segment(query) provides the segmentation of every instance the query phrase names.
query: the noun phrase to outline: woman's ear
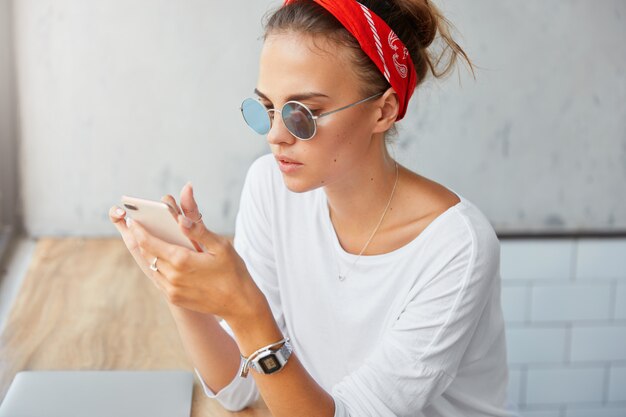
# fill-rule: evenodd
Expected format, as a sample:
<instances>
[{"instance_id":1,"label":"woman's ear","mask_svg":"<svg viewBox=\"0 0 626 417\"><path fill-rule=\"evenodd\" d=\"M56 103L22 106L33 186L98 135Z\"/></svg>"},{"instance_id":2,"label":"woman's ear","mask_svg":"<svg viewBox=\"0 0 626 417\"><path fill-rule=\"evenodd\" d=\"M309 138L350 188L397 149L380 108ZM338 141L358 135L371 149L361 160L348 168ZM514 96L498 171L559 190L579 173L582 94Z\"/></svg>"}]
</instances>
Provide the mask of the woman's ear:
<instances>
[{"instance_id":1,"label":"woman's ear","mask_svg":"<svg viewBox=\"0 0 626 417\"><path fill-rule=\"evenodd\" d=\"M381 103L379 108L380 110L379 117L375 124L374 133L387 131L394 125L399 111L399 102L397 94L391 86L384 93L377 101Z\"/></svg>"}]
</instances>

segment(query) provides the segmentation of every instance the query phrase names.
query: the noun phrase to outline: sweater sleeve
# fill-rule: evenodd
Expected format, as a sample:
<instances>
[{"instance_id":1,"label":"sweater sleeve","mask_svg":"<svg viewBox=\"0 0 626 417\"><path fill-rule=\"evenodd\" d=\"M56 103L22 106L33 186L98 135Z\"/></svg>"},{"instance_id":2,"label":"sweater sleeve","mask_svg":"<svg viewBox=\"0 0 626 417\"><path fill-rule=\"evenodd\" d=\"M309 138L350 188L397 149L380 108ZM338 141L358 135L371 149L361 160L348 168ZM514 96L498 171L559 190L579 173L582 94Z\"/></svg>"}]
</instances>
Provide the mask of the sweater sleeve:
<instances>
[{"instance_id":1,"label":"sweater sleeve","mask_svg":"<svg viewBox=\"0 0 626 417\"><path fill-rule=\"evenodd\" d=\"M432 400L442 394L452 382L492 291L494 281L499 275L499 241L489 237L483 242L477 242L475 232L466 221L462 231L432 244L427 276L422 276L419 281L426 283L408 294L404 307L394 323L383 335L362 365L334 386L332 392L336 407L335 417L389 417L414 416L429 405Z\"/></svg>"},{"instance_id":2,"label":"sweater sleeve","mask_svg":"<svg viewBox=\"0 0 626 417\"><path fill-rule=\"evenodd\" d=\"M250 274L257 285L266 297L281 331L286 335L284 317L282 313L274 259L270 225L270 209L272 202L270 169L268 157L259 157L250 167L247 173L241 195L239 209L236 220L234 243L234 248L244 261ZM250 405L258 399L259 393L253 377L242 378L238 375L225 387L217 393L213 393L204 382L196 369L206 395L217 400L226 409L230 411L239 411ZM220 321L221 326L234 338L233 331L225 321Z\"/></svg>"},{"instance_id":3,"label":"sweater sleeve","mask_svg":"<svg viewBox=\"0 0 626 417\"><path fill-rule=\"evenodd\" d=\"M243 409L257 400L259 396L259 393L253 378L243 378L238 375L225 387L221 389L218 393L213 392L207 385L203 379L198 369L194 368L196 374L200 382L204 392L208 398L216 399L226 410L235 412ZM223 319L219 323L233 338L233 332Z\"/></svg>"}]
</instances>

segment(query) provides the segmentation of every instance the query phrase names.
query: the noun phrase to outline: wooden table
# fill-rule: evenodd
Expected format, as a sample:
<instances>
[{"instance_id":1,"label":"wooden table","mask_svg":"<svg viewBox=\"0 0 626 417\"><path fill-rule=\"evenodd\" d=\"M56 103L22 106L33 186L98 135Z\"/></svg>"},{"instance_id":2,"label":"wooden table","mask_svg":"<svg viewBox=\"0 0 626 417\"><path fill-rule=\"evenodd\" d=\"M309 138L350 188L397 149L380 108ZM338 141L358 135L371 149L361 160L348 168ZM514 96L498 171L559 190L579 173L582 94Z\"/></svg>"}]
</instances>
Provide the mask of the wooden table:
<instances>
[{"instance_id":1,"label":"wooden table","mask_svg":"<svg viewBox=\"0 0 626 417\"><path fill-rule=\"evenodd\" d=\"M11 311L5 328L0 337L0 402L16 373L22 370L132 370L193 369L180 341L174 321L164 299L154 286L142 273L120 238L89 239L85 238L43 238L38 241L32 261ZM232 413L223 409L219 403L206 397L196 377L194 387L191 417L220 417L224 416L261 417L271 416L262 400L240 413Z\"/></svg>"}]
</instances>

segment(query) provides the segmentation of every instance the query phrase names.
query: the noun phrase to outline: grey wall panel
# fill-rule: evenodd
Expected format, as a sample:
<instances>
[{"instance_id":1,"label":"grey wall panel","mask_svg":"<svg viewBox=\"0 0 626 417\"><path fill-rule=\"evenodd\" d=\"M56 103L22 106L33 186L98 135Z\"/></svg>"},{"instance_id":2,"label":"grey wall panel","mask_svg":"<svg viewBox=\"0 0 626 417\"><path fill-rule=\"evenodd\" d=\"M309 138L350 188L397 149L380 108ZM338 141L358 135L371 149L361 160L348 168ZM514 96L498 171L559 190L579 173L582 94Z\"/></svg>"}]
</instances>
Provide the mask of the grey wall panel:
<instances>
[{"instance_id":1,"label":"grey wall panel","mask_svg":"<svg viewBox=\"0 0 626 417\"><path fill-rule=\"evenodd\" d=\"M207 223L219 232L232 233L242 182L249 162L269 149L262 139L249 132L240 119L238 104L255 87L263 12L278 1L200 1L178 2L137 0L101 2L22 0L16 3L16 28L22 138L20 164L27 230L34 235L116 235L106 213L122 193L157 198L166 193L177 194L186 181L192 180ZM449 0L437 2L458 29L457 39L479 67L475 82L462 67L448 80L428 81L418 90L401 125L396 151L400 162L464 195L482 209L498 231L596 231L626 229L626 36L626 2L622 0L588 1L473 1Z\"/></svg>"}]
</instances>

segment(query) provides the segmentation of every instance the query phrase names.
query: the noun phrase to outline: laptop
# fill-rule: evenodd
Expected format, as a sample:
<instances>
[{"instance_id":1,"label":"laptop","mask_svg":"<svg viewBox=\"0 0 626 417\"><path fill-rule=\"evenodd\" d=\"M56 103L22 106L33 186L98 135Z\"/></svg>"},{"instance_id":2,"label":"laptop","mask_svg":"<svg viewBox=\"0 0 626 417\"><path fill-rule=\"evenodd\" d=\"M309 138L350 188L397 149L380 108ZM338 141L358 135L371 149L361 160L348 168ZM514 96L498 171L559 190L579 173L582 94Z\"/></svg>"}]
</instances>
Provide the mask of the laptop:
<instances>
[{"instance_id":1,"label":"laptop","mask_svg":"<svg viewBox=\"0 0 626 417\"><path fill-rule=\"evenodd\" d=\"M22 371L15 376L4 399L0 405L0 417L140 417L144 416L157 417L190 417L193 386L193 375L190 371Z\"/></svg>"}]
</instances>

